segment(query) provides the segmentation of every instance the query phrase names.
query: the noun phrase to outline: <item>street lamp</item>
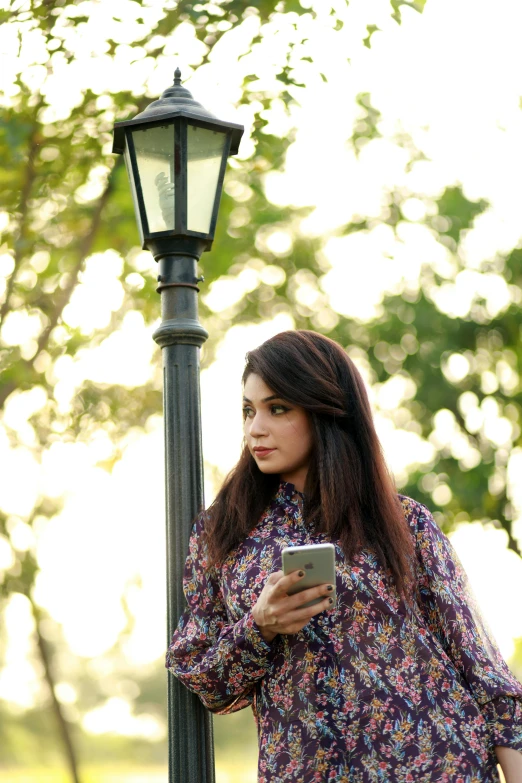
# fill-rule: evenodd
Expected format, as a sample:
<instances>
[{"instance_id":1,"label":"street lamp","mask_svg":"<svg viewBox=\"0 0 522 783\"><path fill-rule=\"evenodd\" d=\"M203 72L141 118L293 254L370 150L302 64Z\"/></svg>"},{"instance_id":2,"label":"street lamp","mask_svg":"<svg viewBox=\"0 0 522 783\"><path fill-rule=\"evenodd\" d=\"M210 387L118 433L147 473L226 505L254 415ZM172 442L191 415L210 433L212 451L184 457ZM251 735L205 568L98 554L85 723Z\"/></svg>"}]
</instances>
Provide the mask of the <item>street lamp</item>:
<instances>
[{"instance_id":1,"label":"street lamp","mask_svg":"<svg viewBox=\"0 0 522 783\"><path fill-rule=\"evenodd\" d=\"M237 153L244 126L219 120L194 100L190 92L181 85L181 72L176 68L173 86L133 119L115 124L113 152L123 154L130 182L142 247L150 250L159 265L157 291L161 293L162 321L153 338L163 348L166 499L167 576L167 639L169 644L185 604L182 587L182 576L192 521L203 506L203 478L199 378L199 349L209 336L198 321L197 296L199 278L195 268L201 254L212 245L228 155ZM173 677L168 675L169 783L214 783L214 766L211 716L198 699Z\"/></svg>"},{"instance_id":2,"label":"street lamp","mask_svg":"<svg viewBox=\"0 0 522 783\"><path fill-rule=\"evenodd\" d=\"M142 246L152 252L156 260L188 247L199 255L212 245L227 159L229 155L236 154L244 128L237 124L218 120L207 110L194 100L190 92L181 85L181 72L176 68L173 86L167 89L159 100L155 101L133 119L115 123L113 152L123 154L129 176Z\"/></svg>"}]
</instances>

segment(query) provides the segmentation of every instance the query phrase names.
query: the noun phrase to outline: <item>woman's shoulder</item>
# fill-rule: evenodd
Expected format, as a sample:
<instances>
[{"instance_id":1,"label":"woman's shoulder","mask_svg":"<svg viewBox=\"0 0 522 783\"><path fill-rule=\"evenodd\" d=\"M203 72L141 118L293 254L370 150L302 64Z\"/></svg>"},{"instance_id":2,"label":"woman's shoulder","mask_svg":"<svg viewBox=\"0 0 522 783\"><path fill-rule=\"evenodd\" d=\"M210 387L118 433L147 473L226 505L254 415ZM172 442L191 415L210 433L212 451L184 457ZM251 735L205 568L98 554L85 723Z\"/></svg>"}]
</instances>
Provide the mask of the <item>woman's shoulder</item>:
<instances>
[{"instance_id":1,"label":"woman's shoulder","mask_svg":"<svg viewBox=\"0 0 522 783\"><path fill-rule=\"evenodd\" d=\"M399 493L398 497L403 509L407 521L414 532L419 532L433 525L438 526L433 517L430 511L425 505L410 497Z\"/></svg>"},{"instance_id":2,"label":"woman's shoulder","mask_svg":"<svg viewBox=\"0 0 522 783\"><path fill-rule=\"evenodd\" d=\"M398 495L403 506L406 519L410 526L411 532L415 540L417 550L425 557L448 558L455 561L459 559L453 547L451 542L427 507L421 503L406 496Z\"/></svg>"}]
</instances>

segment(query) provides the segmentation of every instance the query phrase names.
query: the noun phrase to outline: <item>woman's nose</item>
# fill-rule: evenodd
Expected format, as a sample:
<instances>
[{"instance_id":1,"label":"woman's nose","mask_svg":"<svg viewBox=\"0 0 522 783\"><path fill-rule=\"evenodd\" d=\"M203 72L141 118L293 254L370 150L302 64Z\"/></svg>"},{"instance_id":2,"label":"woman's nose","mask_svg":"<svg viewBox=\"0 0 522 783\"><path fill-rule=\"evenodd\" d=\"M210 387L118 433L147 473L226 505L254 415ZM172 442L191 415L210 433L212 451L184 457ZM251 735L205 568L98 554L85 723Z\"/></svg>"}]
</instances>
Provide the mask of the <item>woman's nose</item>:
<instances>
[{"instance_id":1,"label":"woman's nose","mask_svg":"<svg viewBox=\"0 0 522 783\"><path fill-rule=\"evenodd\" d=\"M250 432L251 437L259 437L267 434L267 430L266 423L263 416L258 413L256 413L254 417L251 421Z\"/></svg>"}]
</instances>

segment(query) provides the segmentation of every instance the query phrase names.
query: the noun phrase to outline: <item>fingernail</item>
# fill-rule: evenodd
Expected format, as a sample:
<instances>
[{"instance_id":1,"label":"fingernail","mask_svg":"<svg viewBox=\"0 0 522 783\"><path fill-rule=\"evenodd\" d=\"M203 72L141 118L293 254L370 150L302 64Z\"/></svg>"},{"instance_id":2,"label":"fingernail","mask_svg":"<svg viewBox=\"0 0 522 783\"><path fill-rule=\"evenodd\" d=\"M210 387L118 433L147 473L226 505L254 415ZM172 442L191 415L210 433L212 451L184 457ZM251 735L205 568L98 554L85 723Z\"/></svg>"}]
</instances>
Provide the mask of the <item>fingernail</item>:
<instances>
[{"instance_id":1,"label":"fingernail","mask_svg":"<svg viewBox=\"0 0 522 783\"><path fill-rule=\"evenodd\" d=\"M298 573L299 578L300 577L303 577L304 575L304 571L300 570Z\"/></svg>"},{"instance_id":2,"label":"fingernail","mask_svg":"<svg viewBox=\"0 0 522 783\"><path fill-rule=\"evenodd\" d=\"M330 597L328 600L328 601L330 605L333 604L334 600L333 602L333 598Z\"/></svg>"},{"instance_id":3,"label":"fingernail","mask_svg":"<svg viewBox=\"0 0 522 783\"><path fill-rule=\"evenodd\" d=\"M333 589L333 585L328 585L327 588L327 590L331 592L334 588Z\"/></svg>"}]
</instances>

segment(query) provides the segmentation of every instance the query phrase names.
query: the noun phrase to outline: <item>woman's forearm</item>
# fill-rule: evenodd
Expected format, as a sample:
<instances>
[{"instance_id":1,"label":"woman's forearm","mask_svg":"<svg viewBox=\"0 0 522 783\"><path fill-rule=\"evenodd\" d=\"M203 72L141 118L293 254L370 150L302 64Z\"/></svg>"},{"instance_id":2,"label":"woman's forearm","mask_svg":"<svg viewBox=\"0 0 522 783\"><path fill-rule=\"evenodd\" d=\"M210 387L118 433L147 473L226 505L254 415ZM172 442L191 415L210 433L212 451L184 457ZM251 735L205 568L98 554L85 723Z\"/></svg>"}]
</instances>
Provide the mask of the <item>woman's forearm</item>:
<instances>
[{"instance_id":1,"label":"woman's forearm","mask_svg":"<svg viewBox=\"0 0 522 783\"><path fill-rule=\"evenodd\" d=\"M506 783L522 783L522 753L512 748L500 746L495 746L495 752L505 778Z\"/></svg>"}]
</instances>

